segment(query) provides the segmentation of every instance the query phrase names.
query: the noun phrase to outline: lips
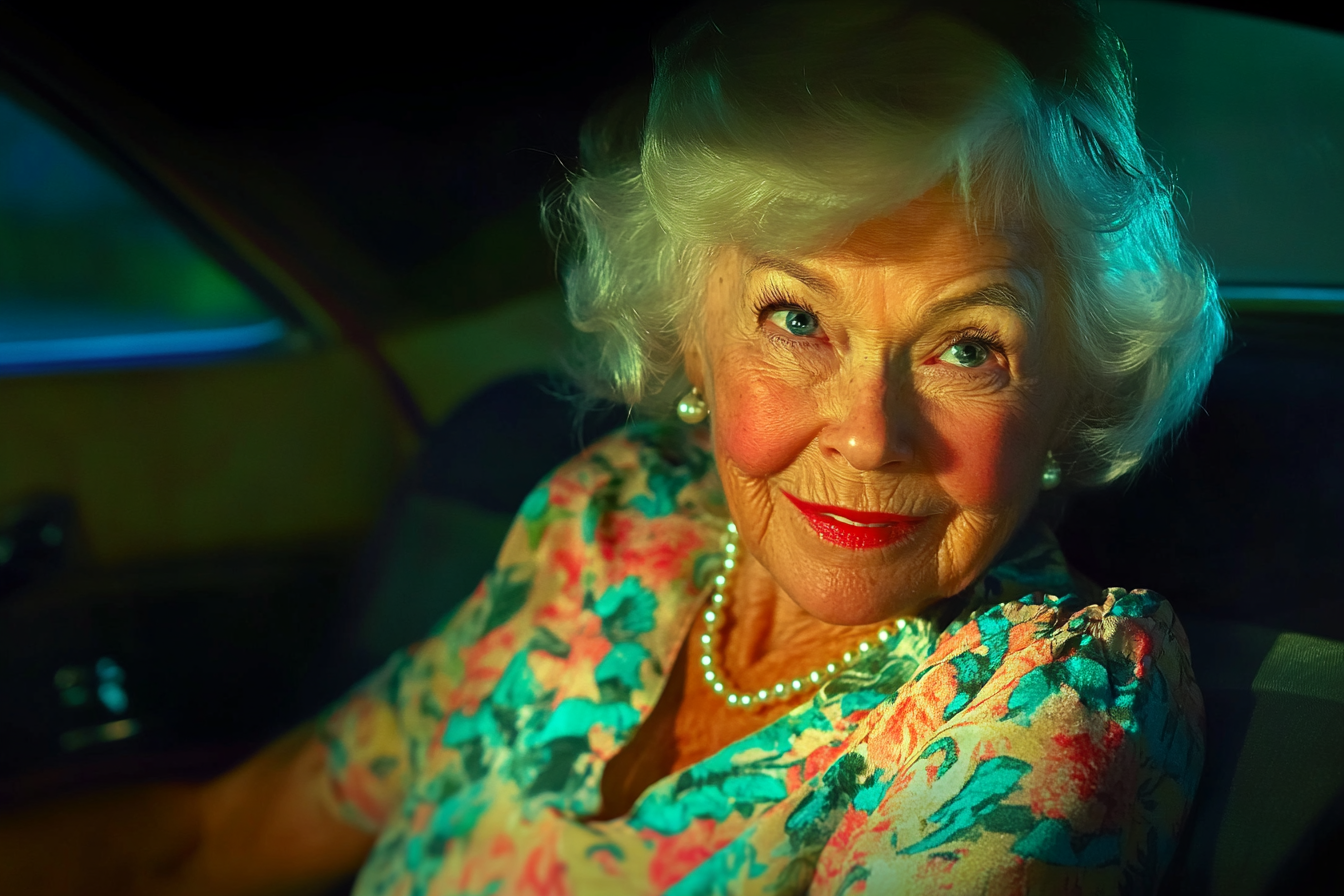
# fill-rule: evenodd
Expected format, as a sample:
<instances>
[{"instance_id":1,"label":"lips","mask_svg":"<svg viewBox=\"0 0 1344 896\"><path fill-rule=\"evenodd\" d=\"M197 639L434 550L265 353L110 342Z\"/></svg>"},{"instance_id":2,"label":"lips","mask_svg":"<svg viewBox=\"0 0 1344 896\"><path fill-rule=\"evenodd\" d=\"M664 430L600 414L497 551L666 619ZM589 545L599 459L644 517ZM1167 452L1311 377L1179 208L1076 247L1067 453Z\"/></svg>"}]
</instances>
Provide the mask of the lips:
<instances>
[{"instance_id":1,"label":"lips","mask_svg":"<svg viewBox=\"0 0 1344 896\"><path fill-rule=\"evenodd\" d=\"M908 536L926 517L916 517L838 507L807 502L783 490L784 495L796 506L819 536L827 542L852 550L873 549L892 545Z\"/></svg>"}]
</instances>

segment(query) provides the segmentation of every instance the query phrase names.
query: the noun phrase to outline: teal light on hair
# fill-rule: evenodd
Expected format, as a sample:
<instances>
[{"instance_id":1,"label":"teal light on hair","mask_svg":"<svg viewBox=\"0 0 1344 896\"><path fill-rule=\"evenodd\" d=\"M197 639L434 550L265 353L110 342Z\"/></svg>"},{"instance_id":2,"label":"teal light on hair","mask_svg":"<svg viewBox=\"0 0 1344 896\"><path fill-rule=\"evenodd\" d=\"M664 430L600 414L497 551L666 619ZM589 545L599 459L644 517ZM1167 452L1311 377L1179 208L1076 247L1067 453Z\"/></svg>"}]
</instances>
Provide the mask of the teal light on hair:
<instances>
[{"instance_id":1,"label":"teal light on hair","mask_svg":"<svg viewBox=\"0 0 1344 896\"><path fill-rule=\"evenodd\" d=\"M840 241L862 222L893 212L938 183L949 182L965 197L978 226L1023 225L1036 234L1063 280L1048 298L1052 318L1062 322L1076 400L1069 449L1061 454L1070 483L1106 482L1138 467L1194 410L1225 342L1224 319L1208 264L1182 238L1170 177L1146 154L1135 132L1129 71L1120 42L1081 4L1065 1L833 2L734 5L687 20L658 51L652 90L632 93L589 124L582 142L581 170L549 213L568 250L565 283L571 319L597 343L590 357L607 390L627 402L667 411L686 387L680 357L715 251L730 244L751 252L809 252Z\"/></svg>"}]
</instances>

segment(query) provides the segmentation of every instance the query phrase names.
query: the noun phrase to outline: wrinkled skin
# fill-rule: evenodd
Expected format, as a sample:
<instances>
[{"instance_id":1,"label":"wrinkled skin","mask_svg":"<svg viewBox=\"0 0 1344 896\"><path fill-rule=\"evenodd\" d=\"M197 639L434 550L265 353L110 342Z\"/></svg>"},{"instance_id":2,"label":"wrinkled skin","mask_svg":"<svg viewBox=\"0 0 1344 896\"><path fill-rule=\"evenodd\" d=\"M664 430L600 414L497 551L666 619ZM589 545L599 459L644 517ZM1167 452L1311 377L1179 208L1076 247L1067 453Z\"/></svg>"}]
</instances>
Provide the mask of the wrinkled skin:
<instances>
[{"instance_id":1,"label":"wrinkled skin","mask_svg":"<svg viewBox=\"0 0 1344 896\"><path fill-rule=\"evenodd\" d=\"M776 604L759 636L779 644L799 627L818 622L857 627L913 614L973 583L1022 521L1037 497L1047 450L1059 446L1069 393L1049 307L1059 284L1048 258L1022 228L977 228L962 201L940 186L888 218L868 222L837 248L803 257L752 257L732 246L720 250L707 284L703 313L687 335L686 370L709 405L716 461L745 552L734 582L739 599ZM818 504L923 517L906 538L887 546L859 550L825 541L783 492Z\"/></svg>"}]
</instances>

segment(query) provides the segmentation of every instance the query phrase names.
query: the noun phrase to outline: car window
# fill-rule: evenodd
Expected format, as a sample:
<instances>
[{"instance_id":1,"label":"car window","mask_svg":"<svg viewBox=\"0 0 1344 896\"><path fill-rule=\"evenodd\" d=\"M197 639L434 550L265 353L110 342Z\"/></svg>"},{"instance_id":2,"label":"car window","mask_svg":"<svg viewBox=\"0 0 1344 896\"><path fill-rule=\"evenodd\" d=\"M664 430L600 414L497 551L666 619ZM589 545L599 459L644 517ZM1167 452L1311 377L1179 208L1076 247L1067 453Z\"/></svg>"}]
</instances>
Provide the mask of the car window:
<instances>
[{"instance_id":1,"label":"car window","mask_svg":"<svg viewBox=\"0 0 1344 896\"><path fill-rule=\"evenodd\" d=\"M0 93L0 375L103 366L139 366L200 360L273 348L284 336L287 328L253 293L192 242L111 169L16 99Z\"/></svg>"},{"instance_id":2,"label":"car window","mask_svg":"<svg viewBox=\"0 0 1344 896\"><path fill-rule=\"evenodd\" d=\"M1187 223L1195 243L1212 257L1223 296L1233 303L1344 302L1344 151L1344 34L1214 9L1167 3L1110 0L1102 4L1102 14L1125 42L1133 66L1139 128L1151 150L1176 172L1178 185L1188 198Z\"/></svg>"}]
</instances>

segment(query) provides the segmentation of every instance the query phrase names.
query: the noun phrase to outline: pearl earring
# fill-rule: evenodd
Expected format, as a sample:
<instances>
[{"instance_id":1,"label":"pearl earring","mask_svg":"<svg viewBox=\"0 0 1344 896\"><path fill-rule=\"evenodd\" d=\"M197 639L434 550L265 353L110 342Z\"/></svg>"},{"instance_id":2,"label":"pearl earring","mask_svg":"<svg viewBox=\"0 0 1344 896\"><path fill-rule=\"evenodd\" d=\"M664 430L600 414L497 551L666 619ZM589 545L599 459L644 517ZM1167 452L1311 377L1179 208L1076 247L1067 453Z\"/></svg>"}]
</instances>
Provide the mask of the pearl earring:
<instances>
[{"instance_id":1,"label":"pearl earring","mask_svg":"<svg viewBox=\"0 0 1344 896\"><path fill-rule=\"evenodd\" d=\"M680 419L687 424L694 425L704 420L708 414L708 408L697 387L693 388L681 398L677 406L677 413Z\"/></svg>"},{"instance_id":2,"label":"pearl earring","mask_svg":"<svg viewBox=\"0 0 1344 896\"><path fill-rule=\"evenodd\" d=\"M1041 490L1050 490L1058 486L1062 480L1062 468L1054 456L1052 451L1047 451L1046 462L1041 477Z\"/></svg>"}]
</instances>

